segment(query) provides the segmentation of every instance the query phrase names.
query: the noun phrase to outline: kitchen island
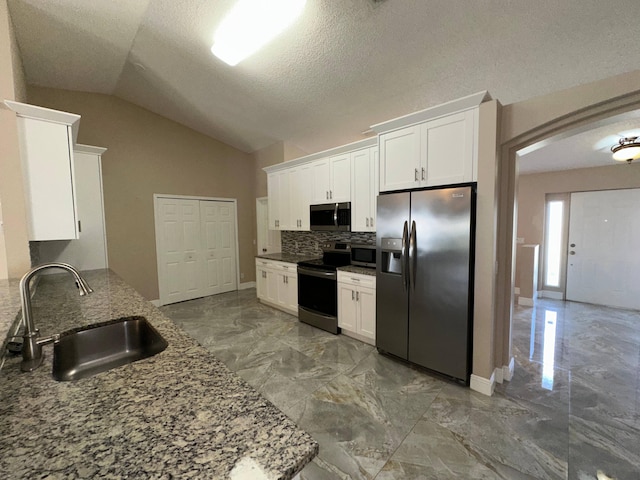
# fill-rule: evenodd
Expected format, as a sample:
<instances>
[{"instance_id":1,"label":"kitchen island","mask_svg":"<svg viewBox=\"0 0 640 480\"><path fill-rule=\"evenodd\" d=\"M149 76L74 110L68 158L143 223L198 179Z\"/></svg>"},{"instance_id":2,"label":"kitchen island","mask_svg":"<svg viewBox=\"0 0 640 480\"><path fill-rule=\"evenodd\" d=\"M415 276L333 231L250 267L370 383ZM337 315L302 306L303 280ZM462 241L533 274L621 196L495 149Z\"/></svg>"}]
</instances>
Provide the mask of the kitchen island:
<instances>
[{"instance_id":1,"label":"kitchen island","mask_svg":"<svg viewBox=\"0 0 640 480\"><path fill-rule=\"evenodd\" d=\"M290 479L317 454L318 444L279 410L193 340L110 270L82 273L95 292L87 297L79 297L73 280L66 274L45 276L39 284L33 302L33 319L43 336L120 317L135 315L145 316L168 343L166 350L152 357L74 382L58 382L52 379L52 345L44 347L45 359L41 367L30 373L20 373L20 356L7 356L0 372L0 414L3 423L0 432L0 465L5 478L19 479L48 478L125 478Z\"/></svg>"}]
</instances>

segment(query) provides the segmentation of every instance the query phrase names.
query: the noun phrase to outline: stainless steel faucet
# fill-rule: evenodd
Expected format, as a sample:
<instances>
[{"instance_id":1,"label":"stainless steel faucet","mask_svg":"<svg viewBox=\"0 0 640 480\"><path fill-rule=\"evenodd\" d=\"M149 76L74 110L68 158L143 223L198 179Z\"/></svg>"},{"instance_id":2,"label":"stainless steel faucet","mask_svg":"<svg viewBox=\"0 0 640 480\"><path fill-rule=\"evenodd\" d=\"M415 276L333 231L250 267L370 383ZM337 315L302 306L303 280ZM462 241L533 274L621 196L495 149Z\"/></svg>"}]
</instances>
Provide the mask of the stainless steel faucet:
<instances>
[{"instance_id":1,"label":"stainless steel faucet","mask_svg":"<svg viewBox=\"0 0 640 480\"><path fill-rule=\"evenodd\" d=\"M59 268L67 271L73 276L78 287L81 296L94 292L77 270L70 264L53 262L40 265L33 268L22 277L19 285L21 298L22 314L25 326L23 338L21 370L25 372L34 370L41 364L43 359L42 352L42 346L53 342L60 337L57 333L48 337L40 338L39 330L35 328L32 316L31 306L30 281L34 275L46 269L53 268Z\"/></svg>"}]
</instances>

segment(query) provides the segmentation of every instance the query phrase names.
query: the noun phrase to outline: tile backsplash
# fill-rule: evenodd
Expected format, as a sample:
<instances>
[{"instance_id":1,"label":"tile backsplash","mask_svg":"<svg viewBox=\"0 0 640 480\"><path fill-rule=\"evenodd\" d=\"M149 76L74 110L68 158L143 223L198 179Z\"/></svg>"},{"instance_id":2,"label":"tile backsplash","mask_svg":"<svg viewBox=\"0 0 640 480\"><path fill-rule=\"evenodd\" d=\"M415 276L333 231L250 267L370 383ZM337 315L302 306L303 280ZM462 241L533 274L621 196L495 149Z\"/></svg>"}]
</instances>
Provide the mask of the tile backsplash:
<instances>
[{"instance_id":1,"label":"tile backsplash","mask_svg":"<svg viewBox=\"0 0 640 480\"><path fill-rule=\"evenodd\" d=\"M349 242L355 244L366 244L375 245L376 240L376 236L375 232L312 232L282 231L281 236L282 252L287 254L322 255L321 245L328 242Z\"/></svg>"}]
</instances>

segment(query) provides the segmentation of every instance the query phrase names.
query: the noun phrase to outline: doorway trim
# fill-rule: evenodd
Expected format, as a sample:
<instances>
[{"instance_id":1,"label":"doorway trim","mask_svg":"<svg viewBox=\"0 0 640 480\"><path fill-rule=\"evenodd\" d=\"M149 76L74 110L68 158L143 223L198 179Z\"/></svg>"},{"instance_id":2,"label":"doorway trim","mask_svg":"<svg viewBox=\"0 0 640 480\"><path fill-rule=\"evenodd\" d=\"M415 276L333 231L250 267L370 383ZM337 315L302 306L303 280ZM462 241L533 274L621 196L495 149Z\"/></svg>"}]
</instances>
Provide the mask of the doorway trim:
<instances>
[{"instance_id":1,"label":"doorway trim","mask_svg":"<svg viewBox=\"0 0 640 480\"><path fill-rule=\"evenodd\" d=\"M242 289L240 282L239 249L238 214L237 199L233 198L194 196L167 194L153 194L154 214L154 225L156 253L157 276L158 286L158 292L160 292L160 273L161 271L160 258L158 253L160 250L159 240L160 236L160 223L158 203L158 199L163 198L206 201L214 201L229 202L234 204L235 242L236 272L236 279L237 291ZM162 306L160 297L158 300L153 300L152 303L157 306Z\"/></svg>"},{"instance_id":2,"label":"doorway trim","mask_svg":"<svg viewBox=\"0 0 640 480\"><path fill-rule=\"evenodd\" d=\"M511 351L511 331L514 303L514 295L517 212L517 184L518 172L517 159L518 153L537 148L582 131L609 124L627 118L638 118L631 113L640 109L640 90L635 90L628 93L608 98L559 116L532 128L500 144L499 151L499 183L497 251L504 252L505 261L498 264L495 295L496 313L496 327L494 339L494 360L497 379L511 380L515 361Z\"/></svg>"}]
</instances>

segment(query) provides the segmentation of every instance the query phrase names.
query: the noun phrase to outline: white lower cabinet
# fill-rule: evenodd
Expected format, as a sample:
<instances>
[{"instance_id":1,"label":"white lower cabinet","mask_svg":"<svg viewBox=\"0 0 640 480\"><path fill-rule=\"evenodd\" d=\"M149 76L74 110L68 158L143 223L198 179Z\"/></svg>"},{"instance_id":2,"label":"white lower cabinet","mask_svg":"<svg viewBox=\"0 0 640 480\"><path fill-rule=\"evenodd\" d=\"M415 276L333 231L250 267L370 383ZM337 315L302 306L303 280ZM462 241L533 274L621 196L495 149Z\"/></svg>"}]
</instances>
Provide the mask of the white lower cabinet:
<instances>
[{"instance_id":1,"label":"white lower cabinet","mask_svg":"<svg viewBox=\"0 0 640 480\"><path fill-rule=\"evenodd\" d=\"M282 310L297 316L298 303L297 292L297 265L295 264L260 258L256 258L256 274L257 296L261 302Z\"/></svg>"},{"instance_id":2,"label":"white lower cabinet","mask_svg":"<svg viewBox=\"0 0 640 480\"><path fill-rule=\"evenodd\" d=\"M338 271L338 326L342 329L342 333L353 337L371 344L375 344L376 305L375 286L375 276Z\"/></svg>"}]
</instances>

